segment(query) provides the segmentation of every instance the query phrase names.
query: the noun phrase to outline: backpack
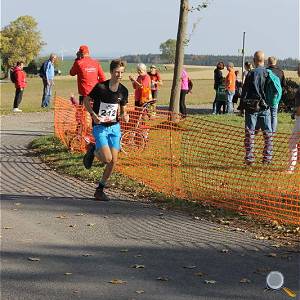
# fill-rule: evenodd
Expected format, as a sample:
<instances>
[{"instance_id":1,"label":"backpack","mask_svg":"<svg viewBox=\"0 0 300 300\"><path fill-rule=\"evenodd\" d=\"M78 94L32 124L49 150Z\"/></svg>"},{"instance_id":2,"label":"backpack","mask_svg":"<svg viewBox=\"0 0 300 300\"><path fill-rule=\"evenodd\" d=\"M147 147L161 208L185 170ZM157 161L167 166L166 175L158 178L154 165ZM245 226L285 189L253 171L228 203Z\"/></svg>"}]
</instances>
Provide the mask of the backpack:
<instances>
[{"instance_id":1,"label":"backpack","mask_svg":"<svg viewBox=\"0 0 300 300\"><path fill-rule=\"evenodd\" d=\"M226 100L226 93L225 86L224 84L220 84L217 88L216 91L216 95L215 99L216 101L225 102Z\"/></svg>"},{"instance_id":2,"label":"backpack","mask_svg":"<svg viewBox=\"0 0 300 300\"><path fill-rule=\"evenodd\" d=\"M16 83L17 80L16 75L15 69L13 66L10 70L10 78L12 82L12 83Z\"/></svg>"},{"instance_id":3,"label":"backpack","mask_svg":"<svg viewBox=\"0 0 300 300\"><path fill-rule=\"evenodd\" d=\"M46 68L48 61L45 61L41 66L38 73L40 74L38 75L42 78L45 78L46 76Z\"/></svg>"},{"instance_id":4,"label":"backpack","mask_svg":"<svg viewBox=\"0 0 300 300\"><path fill-rule=\"evenodd\" d=\"M282 89L280 80L278 76L274 74L271 70L267 69L268 75L266 82L265 89L266 101L269 106L273 107L279 104L280 100L282 96Z\"/></svg>"}]
</instances>

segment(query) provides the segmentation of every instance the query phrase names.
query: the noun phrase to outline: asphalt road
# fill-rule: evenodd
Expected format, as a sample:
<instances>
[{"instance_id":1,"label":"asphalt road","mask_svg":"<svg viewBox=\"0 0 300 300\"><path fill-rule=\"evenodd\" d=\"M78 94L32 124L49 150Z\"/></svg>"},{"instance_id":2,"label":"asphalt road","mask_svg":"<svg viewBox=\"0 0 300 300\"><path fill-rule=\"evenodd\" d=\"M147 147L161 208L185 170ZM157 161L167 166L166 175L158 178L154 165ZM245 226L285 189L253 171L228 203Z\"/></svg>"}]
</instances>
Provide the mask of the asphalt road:
<instances>
[{"instance_id":1,"label":"asphalt road","mask_svg":"<svg viewBox=\"0 0 300 300\"><path fill-rule=\"evenodd\" d=\"M284 249L275 249L272 242L255 240L250 233L237 232L232 228L202 220L196 220L184 213L166 211L156 208L153 204L133 199L125 193L114 189L108 193L113 200L108 203L99 203L92 200L94 185L68 177L62 177L43 163L36 157L31 156L27 148L28 143L37 136L51 133L53 129L53 116L50 112L1 116L1 299L6 300L31 299L48 299L55 300L76 299L119 300L123 299L160 300L225 299L289 299L282 291L264 291L266 274L272 270L278 270L285 275L285 286L297 291L299 300L299 253L285 253ZM119 284L109 283L117 278Z\"/></svg>"}]
</instances>

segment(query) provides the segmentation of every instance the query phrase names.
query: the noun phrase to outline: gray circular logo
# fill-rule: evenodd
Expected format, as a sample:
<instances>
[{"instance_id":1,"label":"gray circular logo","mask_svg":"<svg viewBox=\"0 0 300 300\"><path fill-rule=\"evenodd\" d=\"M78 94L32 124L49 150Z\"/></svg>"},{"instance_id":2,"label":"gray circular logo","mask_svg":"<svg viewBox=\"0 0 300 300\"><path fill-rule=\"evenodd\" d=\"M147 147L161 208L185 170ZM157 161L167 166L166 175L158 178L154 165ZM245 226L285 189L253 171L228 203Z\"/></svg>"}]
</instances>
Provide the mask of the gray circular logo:
<instances>
[{"instance_id":1,"label":"gray circular logo","mask_svg":"<svg viewBox=\"0 0 300 300\"><path fill-rule=\"evenodd\" d=\"M273 271L269 273L266 278L266 283L267 287L271 289L276 290L281 289L284 284L284 277L281 272L277 271Z\"/></svg>"}]
</instances>

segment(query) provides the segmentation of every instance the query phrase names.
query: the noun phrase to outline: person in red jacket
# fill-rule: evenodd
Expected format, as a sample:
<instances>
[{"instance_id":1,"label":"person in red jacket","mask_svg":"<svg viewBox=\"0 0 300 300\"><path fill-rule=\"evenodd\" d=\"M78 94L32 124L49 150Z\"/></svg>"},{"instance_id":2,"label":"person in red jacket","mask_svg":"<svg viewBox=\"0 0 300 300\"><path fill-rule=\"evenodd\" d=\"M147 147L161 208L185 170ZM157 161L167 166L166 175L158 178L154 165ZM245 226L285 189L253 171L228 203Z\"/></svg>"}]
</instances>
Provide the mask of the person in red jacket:
<instances>
[{"instance_id":1,"label":"person in red jacket","mask_svg":"<svg viewBox=\"0 0 300 300\"><path fill-rule=\"evenodd\" d=\"M72 67L69 72L72 77L77 75L77 79L79 98L79 104L82 105L83 103L83 98L88 95L97 83L101 83L106 80L105 75L99 62L91 58L90 55L88 46L84 45L81 45L77 53L77 57L74 62Z\"/></svg>"},{"instance_id":2,"label":"person in red jacket","mask_svg":"<svg viewBox=\"0 0 300 300\"><path fill-rule=\"evenodd\" d=\"M18 108L22 100L24 88L26 87L26 74L23 70L24 64L24 62L20 61L18 61L13 71L14 75L14 81L16 90L15 93L13 108L13 112L22 112L22 110Z\"/></svg>"}]
</instances>

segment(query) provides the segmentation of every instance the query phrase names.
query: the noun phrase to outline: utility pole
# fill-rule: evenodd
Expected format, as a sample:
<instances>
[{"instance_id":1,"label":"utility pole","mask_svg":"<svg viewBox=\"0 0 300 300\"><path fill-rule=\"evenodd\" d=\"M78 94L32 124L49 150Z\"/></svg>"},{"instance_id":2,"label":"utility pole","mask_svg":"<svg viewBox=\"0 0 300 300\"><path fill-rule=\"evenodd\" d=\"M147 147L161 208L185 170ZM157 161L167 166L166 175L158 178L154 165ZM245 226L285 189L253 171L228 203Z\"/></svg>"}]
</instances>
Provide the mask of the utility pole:
<instances>
[{"instance_id":1,"label":"utility pole","mask_svg":"<svg viewBox=\"0 0 300 300\"><path fill-rule=\"evenodd\" d=\"M245 38L246 32L243 32L243 40L242 55L242 82L244 82L244 72L245 56Z\"/></svg>"},{"instance_id":2,"label":"utility pole","mask_svg":"<svg viewBox=\"0 0 300 300\"><path fill-rule=\"evenodd\" d=\"M184 49L186 37L188 19L189 5L189 0L180 0L180 11L178 27L176 47L176 54L175 58L174 71L173 80L170 99L169 110L176 113L179 113L179 104L181 84L181 75L184 62Z\"/></svg>"}]
</instances>

